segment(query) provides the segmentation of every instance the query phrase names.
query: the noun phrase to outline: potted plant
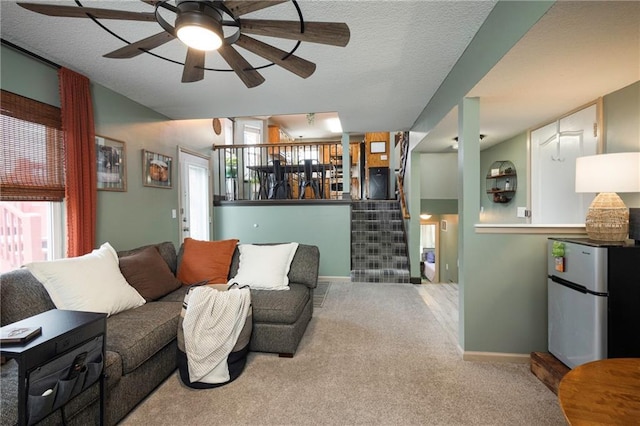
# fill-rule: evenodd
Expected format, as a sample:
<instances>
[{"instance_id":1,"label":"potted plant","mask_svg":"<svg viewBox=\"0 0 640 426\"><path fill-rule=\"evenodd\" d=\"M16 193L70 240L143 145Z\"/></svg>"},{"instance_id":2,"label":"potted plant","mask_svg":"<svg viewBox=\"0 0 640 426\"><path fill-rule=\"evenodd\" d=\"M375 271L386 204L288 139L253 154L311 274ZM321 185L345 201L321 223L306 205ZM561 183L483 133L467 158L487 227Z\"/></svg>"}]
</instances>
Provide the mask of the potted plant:
<instances>
[{"instance_id":1,"label":"potted plant","mask_svg":"<svg viewBox=\"0 0 640 426\"><path fill-rule=\"evenodd\" d=\"M237 193L237 184L238 162L237 158L235 154L231 154L225 158L225 172L226 184L227 200L235 200Z\"/></svg>"}]
</instances>

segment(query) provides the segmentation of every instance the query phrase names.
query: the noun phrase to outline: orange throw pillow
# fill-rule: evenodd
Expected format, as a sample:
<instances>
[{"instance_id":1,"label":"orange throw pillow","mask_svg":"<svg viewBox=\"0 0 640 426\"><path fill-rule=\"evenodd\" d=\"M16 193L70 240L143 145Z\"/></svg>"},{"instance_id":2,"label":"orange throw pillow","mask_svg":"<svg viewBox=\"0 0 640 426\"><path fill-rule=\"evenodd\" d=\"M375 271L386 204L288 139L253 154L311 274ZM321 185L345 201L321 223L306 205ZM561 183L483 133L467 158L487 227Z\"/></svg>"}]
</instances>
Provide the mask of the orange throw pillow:
<instances>
[{"instance_id":1,"label":"orange throw pillow","mask_svg":"<svg viewBox=\"0 0 640 426\"><path fill-rule=\"evenodd\" d=\"M202 241L189 238L185 238L183 245L183 253L181 262L178 268L177 277L184 285L190 285L200 283L214 284L227 283L229 271L233 254L236 248L238 240L234 239L218 241Z\"/></svg>"}]
</instances>

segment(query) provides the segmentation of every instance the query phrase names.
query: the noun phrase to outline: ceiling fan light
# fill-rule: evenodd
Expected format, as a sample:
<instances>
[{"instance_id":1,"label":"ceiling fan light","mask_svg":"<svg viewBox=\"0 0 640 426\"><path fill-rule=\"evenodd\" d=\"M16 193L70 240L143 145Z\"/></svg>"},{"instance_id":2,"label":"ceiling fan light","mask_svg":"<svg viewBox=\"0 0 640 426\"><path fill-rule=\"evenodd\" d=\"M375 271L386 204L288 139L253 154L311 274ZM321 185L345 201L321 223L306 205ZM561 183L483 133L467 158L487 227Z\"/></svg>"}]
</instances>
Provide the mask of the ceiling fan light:
<instances>
[{"instance_id":1,"label":"ceiling fan light","mask_svg":"<svg viewBox=\"0 0 640 426\"><path fill-rule=\"evenodd\" d=\"M223 32L221 24L222 16L219 11L207 3L203 2L187 0L178 2L178 8L180 12L176 18L175 25L175 35L185 44L191 48L204 51L210 51L218 49L223 44Z\"/></svg>"},{"instance_id":2,"label":"ceiling fan light","mask_svg":"<svg viewBox=\"0 0 640 426\"><path fill-rule=\"evenodd\" d=\"M222 38L215 32L203 26L187 24L178 28L176 33L178 38L189 47L199 50L208 51L217 50L222 44Z\"/></svg>"}]
</instances>

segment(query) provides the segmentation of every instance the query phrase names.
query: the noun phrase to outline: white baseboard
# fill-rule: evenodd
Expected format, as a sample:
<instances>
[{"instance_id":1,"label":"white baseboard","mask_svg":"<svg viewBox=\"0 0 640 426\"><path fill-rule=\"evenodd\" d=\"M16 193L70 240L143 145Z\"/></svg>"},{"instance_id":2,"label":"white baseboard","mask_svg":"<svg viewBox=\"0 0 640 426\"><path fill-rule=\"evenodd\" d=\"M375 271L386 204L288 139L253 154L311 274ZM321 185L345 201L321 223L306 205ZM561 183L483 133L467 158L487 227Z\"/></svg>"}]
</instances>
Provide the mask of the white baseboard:
<instances>
[{"instance_id":1,"label":"white baseboard","mask_svg":"<svg viewBox=\"0 0 640 426\"><path fill-rule=\"evenodd\" d=\"M317 281L321 281L342 282L351 282L351 278L347 276L348 277L340 276L319 276Z\"/></svg>"},{"instance_id":2,"label":"white baseboard","mask_svg":"<svg viewBox=\"0 0 640 426\"><path fill-rule=\"evenodd\" d=\"M464 361L485 362L500 362L517 363L526 364L530 363L530 354L505 353L487 352L467 351L463 351L458 345L458 349L461 354Z\"/></svg>"}]
</instances>

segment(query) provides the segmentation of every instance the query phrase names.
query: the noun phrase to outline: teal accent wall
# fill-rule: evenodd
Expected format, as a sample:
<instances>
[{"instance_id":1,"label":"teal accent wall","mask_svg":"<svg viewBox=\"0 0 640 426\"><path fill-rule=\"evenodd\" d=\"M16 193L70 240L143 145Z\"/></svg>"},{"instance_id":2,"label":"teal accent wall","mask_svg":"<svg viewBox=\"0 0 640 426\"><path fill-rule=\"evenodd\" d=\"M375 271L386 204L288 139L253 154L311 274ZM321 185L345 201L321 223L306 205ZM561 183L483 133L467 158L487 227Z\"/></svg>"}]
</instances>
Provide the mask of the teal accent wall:
<instances>
[{"instance_id":1,"label":"teal accent wall","mask_svg":"<svg viewBox=\"0 0 640 426\"><path fill-rule=\"evenodd\" d=\"M319 246L320 252L320 276L350 277L350 205L346 204L327 205L310 204L308 205L253 206L235 206L229 205L214 207L214 240L239 239L241 243L295 242Z\"/></svg>"},{"instance_id":2,"label":"teal accent wall","mask_svg":"<svg viewBox=\"0 0 640 426\"><path fill-rule=\"evenodd\" d=\"M482 151L480 155L480 180L481 204L480 223L519 223L523 224L527 223L526 218L516 218L517 207L527 207L527 171L528 167L527 154L527 137L526 133L521 133L515 137ZM494 161L505 161L505 159L513 163L517 173L517 189L513 199L508 203L494 203L486 193L486 177L489 173L489 169Z\"/></svg>"}]
</instances>

